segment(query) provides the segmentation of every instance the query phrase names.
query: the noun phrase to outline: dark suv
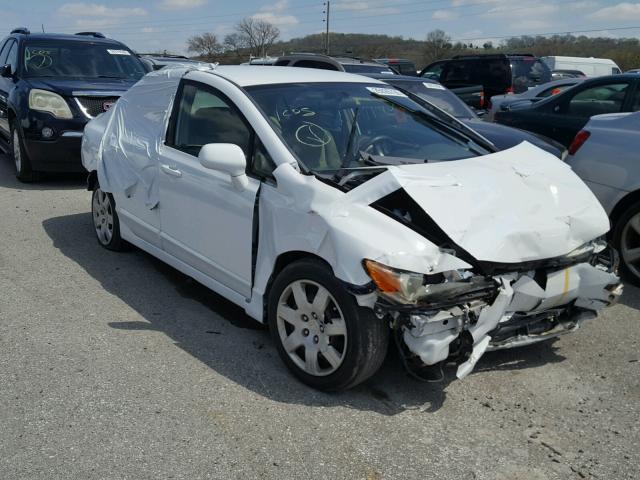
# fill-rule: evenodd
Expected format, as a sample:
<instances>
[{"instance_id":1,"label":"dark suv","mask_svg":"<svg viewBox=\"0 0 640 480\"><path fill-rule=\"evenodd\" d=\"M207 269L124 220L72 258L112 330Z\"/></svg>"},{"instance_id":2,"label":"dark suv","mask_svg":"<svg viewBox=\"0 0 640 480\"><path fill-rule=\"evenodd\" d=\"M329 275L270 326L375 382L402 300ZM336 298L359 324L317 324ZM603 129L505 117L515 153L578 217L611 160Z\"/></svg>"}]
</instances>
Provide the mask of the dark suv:
<instances>
[{"instance_id":1,"label":"dark suv","mask_svg":"<svg viewBox=\"0 0 640 480\"><path fill-rule=\"evenodd\" d=\"M551 72L544 62L531 54L487 54L485 55L463 55L455 56L451 59L437 61L427 66L419 75L438 81L448 88L457 88L478 85L482 85L485 97L488 101L492 96L510 93L520 93L525 91L530 87L551 81Z\"/></svg>"},{"instance_id":2,"label":"dark suv","mask_svg":"<svg viewBox=\"0 0 640 480\"><path fill-rule=\"evenodd\" d=\"M0 44L0 145L13 155L18 179L22 181L33 181L39 172L82 172L80 149L84 126L91 119L111 107L126 90L141 78L148 71L140 60L128 47L97 32L84 32L73 35L51 34L30 34L28 29L15 29Z\"/></svg>"}]
</instances>

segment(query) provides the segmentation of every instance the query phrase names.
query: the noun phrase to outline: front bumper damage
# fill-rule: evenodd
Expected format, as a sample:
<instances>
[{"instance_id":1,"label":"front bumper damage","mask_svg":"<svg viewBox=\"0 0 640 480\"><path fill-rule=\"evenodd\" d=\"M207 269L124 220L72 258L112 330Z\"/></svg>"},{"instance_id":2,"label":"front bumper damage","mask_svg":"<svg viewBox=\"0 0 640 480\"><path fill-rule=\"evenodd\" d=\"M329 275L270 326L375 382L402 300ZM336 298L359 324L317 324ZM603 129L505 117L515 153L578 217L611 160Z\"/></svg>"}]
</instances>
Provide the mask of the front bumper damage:
<instances>
[{"instance_id":1,"label":"front bumper damage","mask_svg":"<svg viewBox=\"0 0 640 480\"><path fill-rule=\"evenodd\" d=\"M595 318L600 310L617 302L622 292L622 285L615 272L617 267L616 254L612 249L607 262L595 257L590 261L563 267L497 274L483 280L494 282L493 292L486 292L482 298L461 299L458 304L446 306L417 305L409 309L378 303L377 310L391 315L397 335L401 337L409 355L424 366L434 366L453 361L458 364L457 377L462 379L471 372L482 355L487 351L528 345L574 331L587 319Z\"/></svg>"}]
</instances>

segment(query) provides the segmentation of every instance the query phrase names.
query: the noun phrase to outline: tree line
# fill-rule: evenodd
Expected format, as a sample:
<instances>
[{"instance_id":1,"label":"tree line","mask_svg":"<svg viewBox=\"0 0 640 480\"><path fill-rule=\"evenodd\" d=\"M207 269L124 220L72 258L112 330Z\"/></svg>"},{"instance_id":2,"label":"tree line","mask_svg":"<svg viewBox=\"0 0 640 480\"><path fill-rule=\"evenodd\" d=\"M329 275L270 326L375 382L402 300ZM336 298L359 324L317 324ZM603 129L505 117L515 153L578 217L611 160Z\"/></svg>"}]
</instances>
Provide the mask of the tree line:
<instances>
[{"instance_id":1,"label":"tree line","mask_svg":"<svg viewBox=\"0 0 640 480\"><path fill-rule=\"evenodd\" d=\"M505 39L496 44L489 42L480 45L455 41L443 30L434 30L427 33L423 40L376 34L357 34L331 33L331 54L344 54L361 58L382 58L386 57L407 58L421 68L434 61L462 54L479 53L531 53L537 56L562 55L567 56L612 58L624 71L633 68L640 68L640 40L636 38L618 38L575 36L570 34L547 36L522 36ZM235 64L245 62L254 57L275 56L296 52L324 53L324 34L315 34L284 41L280 40L280 31L276 26L260 19L245 18L236 25L233 32L220 39L213 32L196 35L188 39L187 48L196 58L208 61L215 61L225 64Z\"/></svg>"}]
</instances>

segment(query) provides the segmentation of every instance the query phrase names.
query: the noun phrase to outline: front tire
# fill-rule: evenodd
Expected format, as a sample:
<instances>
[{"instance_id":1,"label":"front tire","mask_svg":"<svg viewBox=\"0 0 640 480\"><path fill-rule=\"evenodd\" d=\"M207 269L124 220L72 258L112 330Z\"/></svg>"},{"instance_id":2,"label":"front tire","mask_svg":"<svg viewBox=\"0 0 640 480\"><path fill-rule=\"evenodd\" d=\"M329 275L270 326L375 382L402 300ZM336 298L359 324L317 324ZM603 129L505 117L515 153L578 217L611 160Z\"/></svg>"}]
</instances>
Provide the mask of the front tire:
<instances>
[{"instance_id":1,"label":"front tire","mask_svg":"<svg viewBox=\"0 0 640 480\"><path fill-rule=\"evenodd\" d=\"M94 227L98 241L104 248L115 251L121 251L126 250L127 245L120 235L120 231L119 218L116 211L114 198L111 193L103 192L99 187L93 191L92 198L92 215Z\"/></svg>"},{"instance_id":2,"label":"front tire","mask_svg":"<svg viewBox=\"0 0 640 480\"><path fill-rule=\"evenodd\" d=\"M378 370L386 356L389 338L389 328L384 321L376 317L370 309L359 307L352 295L348 293L326 264L316 260L310 259L295 262L285 268L276 278L269 293L268 306L268 317L271 333L283 361L297 378L311 387L326 391L336 391L350 388L366 380Z\"/></svg>"},{"instance_id":3,"label":"front tire","mask_svg":"<svg viewBox=\"0 0 640 480\"><path fill-rule=\"evenodd\" d=\"M640 202L637 202L627 209L620 217L616 223L613 230L613 243L620 255L620 267L622 272L626 279L635 285L640 287Z\"/></svg>"},{"instance_id":4,"label":"front tire","mask_svg":"<svg viewBox=\"0 0 640 480\"><path fill-rule=\"evenodd\" d=\"M10 147L11 154L16 170L16 176L19 181L26 183L36 180L36 174L32 169L30 160L23 145L18 127L12 121L11 128L11 142Z\"/></svg>"}]
</instances>

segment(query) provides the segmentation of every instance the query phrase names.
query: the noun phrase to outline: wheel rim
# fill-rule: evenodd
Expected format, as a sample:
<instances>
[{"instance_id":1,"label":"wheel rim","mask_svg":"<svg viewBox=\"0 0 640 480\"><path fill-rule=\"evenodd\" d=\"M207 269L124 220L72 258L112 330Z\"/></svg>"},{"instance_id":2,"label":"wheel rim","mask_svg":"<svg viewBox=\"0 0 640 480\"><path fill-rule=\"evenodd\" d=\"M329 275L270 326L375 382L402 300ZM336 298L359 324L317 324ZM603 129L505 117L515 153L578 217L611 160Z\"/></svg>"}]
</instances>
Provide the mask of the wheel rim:
<instances>
[{"instance_id":1,"label":"wheel rim","mask_svg":"<svg viewBox=\"0 0 640 480\"><path fill-rule=\"evenodd\" d=\"M336 301L327 289L318 283L308 280L296 280L286 287L280 297L277 308L277 327L280 340L285 351L298 368L312 376L325 376L334 373L344 361L347 349L347 330L344 317Z\"/></svg>"},{"instance_id":2,"label":"wheel rim","mask_svg":"<svg viewBox=\"0 0 640 480\"><path fill-rule=\"evenodd\" d=\"M18 131L14 129L12 142L13 144L13 153L16 170L20 174L22 167L21 152L20 148Z\"/></svg>"},{"instance_id":3,"label":"wheel rim","mask_svg":"<svg viewBox=\"0 0 640 480\"><path fill-rule=\"evenodd\" d=\"M109 196L98 188L93 195L92 208L93 217L94 221L94 225L98 239L102 245L108 245L113 237L113 230L114 226L113 217L113 211Z\"/></svg>"},{"instance_id":4,"label":"wheel rim","mask_svg":"<svg viewBox=\"0 0 640 480\"><path fill-rule=\"evenodd\" d=\"M640 212L629 219L622 232L621 238L620 253L625 264L628 268L635 276L640 278Z\"/></svg>"}]
</instances>

